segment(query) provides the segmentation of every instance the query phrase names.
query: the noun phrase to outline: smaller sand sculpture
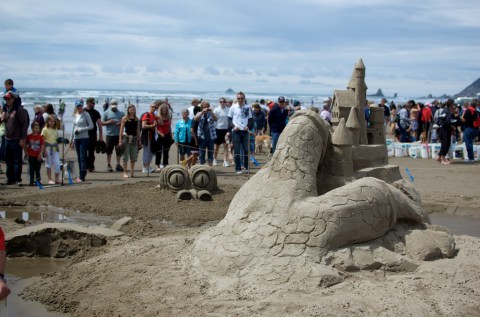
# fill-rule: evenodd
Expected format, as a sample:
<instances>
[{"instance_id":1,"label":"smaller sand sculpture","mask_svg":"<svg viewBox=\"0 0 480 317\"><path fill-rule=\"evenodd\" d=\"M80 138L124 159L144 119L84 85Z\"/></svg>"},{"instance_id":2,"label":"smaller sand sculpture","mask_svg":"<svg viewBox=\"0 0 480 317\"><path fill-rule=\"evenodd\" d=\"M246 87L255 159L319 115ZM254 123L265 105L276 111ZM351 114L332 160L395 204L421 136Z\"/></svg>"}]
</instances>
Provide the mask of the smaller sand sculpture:
<instances>
[{"instance_id":1,"label":"smaller sand sculpture","mask_svg":"<svg viewBox=\"0 0 480 317\"><path fill-rule=\"evenodd\" d=\"M217 189L217 179L215 171L212 167L204 165L197 165L188 170L184 167L180 165L170 165L163 169L160 174L160 188L167 189L177 193L177 198L181 200L200 199L198 200L208 201L212 200L212 192Z\"/></svg>"}]
</instances>

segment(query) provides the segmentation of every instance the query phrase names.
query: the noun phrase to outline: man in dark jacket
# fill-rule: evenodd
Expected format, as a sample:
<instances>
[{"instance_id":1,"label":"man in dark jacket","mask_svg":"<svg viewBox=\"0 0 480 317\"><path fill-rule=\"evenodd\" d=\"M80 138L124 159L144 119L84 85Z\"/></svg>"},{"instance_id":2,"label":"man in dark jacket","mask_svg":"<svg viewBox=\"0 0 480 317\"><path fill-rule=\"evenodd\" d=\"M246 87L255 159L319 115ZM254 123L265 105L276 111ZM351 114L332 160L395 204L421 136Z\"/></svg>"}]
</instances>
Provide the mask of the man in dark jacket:
<instances>
[{"instance_id":1,"label":"man in dark jacket","mask_svg":"<svg viewBox=\"0 0 480 317\"><path fill-rule=\"evenodd\" d=\"M274 105L272 109L268 112L268 123L270 128L270 132L272 137L272 153L274 153L276 148L277 143L280 135L283 131L286 125L287 120L288 112L285 108L286 103L285 102L285 97L281 96L278 99L278 103Z\"/></svg>"},{"instance_id":2,"label":"man in dark jacket","mask_svg":"<svg viewBox=\"0 0 480 317\"><path fill-rule=\"evenodd\" d=\"M5 152L6 172L7 180L2 184L7 185L17 184L17 186L22 186L22 181L21 177L22 171L22 164L23 162L22 155L29 124L29 117L27 111L21 106L14 106L16 98L20 97L12 91L8 91L3 97L6 104L6 113L4 117L5 127Z\"/></svg>"}]
</instances>

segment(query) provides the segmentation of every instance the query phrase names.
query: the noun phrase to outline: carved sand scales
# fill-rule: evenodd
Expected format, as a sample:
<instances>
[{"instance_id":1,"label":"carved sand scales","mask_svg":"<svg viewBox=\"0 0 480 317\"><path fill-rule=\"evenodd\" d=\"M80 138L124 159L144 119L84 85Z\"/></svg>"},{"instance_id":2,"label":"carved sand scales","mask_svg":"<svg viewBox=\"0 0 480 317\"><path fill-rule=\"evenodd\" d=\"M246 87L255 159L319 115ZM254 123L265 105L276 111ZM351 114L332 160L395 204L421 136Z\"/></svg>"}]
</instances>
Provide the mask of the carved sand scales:
<instances>
[{"instance_id":1,"label":"carved sand scales","mask_svg":"<svg viewBox=\"0 0 480 317\"><path fill-rule=\"evenodd\" d=\"M380 153L381 144L366 144L368 138L352 134L348 127L359 129L361 125L341 118L332 136L327 125L315 112L307 111L294 114L281 136L275 152L270 162L242 186L232 201L225 217L218 225L205 231L195 240L191 253L186 260L187 265L198 279L206 279L221 288L236 285L258 287L278 284L293 283L299 287L328 286L341 282L346 272L362 270L414 271L421 261L454 256L455 244L452 234L446 228L430 225L428 216L424 213L418 193L410 184L402 180L397 167L388 164L388 159L372 157L372 153ZM352 104L346 114L358 112L358 107ZM358 141L352 142L354 135Z\"/></svg>"}]
</instances>

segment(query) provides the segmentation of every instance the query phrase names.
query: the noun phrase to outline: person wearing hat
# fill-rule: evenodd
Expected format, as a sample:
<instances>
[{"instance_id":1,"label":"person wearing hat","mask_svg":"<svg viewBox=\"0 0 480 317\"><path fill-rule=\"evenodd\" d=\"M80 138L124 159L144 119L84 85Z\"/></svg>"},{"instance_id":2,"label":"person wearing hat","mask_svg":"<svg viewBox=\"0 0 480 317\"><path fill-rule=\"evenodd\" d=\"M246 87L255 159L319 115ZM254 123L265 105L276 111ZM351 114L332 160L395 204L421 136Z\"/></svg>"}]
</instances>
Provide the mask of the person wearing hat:
<instances>
[{"instance_id":1,"label":"person wearing hat","mask_svg":"<svg viewBox=\"0 0 480 317\"><path fill-rule=\"evenodd\" d=\"M272 137L272 153L274 153L276 148L277 143L280 135L283 131L286 125L287 120L288 112L285 108L286 102L285 97L281 96L278 99L278 103L274 105L272 109L268 112L268 123L270 128L270 132Z\"/></svg>"},{"instance_id":2,"label":"person wearing hat","mask_svg":"<svg viewBox=\"0 0 480 317\"><path fill-rule=\"evenodd\" d=\"M94 163L95 161L95 153L98 140L99 141L103 141L103 129L102 125L101 116L99 112L94 108L96 103L94 97L90 97L86 99L86 108L84 109L90 116L92 120L93 124L93 129L88 131L89 135L89 145L87 151L87 168L89 172L95 172L95 167ZM99 137L97 141L97 128L98 130Z\"/></svg>"},{"instance_id":3,"label":"person wearing hat","mask_svg":"<svg viewBox=\"0 0 480 317\"><path fill-rule=\"evenodd\" d=\"M123 172L123 168L120 164L120 160L122 155L117 147L119 138L121 121L125 114L122 111L118 110L118 103L115 99L110 102L110 107L107 111L103 113L101 123L106 129L107 158L107 172L113 172L111 164L111 158L114 148L116 151L116 160L117 162L115 171L119 172Z\"/></svg>"},{"instance_id":4,"label":"person wearing hat","mask_svg":"<svg viewBox=\"0 0 480 317\"><path fill-rule=\"evenodd\" d=\"M5 122L5 153L6 173L7 179L2 185L10 185L17 184L17 186L22 186L22 181L21 177L22 173L23 156L22 156L28 129L29 121L29 117L27 112L21 105L15 106L15 100L19 95L12 91L7 91L3 97L6 107L6 111L2 117L2 121Z\"/></svg>"},{"instance_id":5,"label":"person wearing hat","mask_svg":"<svg viewBox=\"0 0 480 317\"><path fill-rule=\"evenodd\" d=\"M75 108L74 113L72 134L71 138L70 147L71 148L75 147L76 150L79 168L79 177L75 182L84 182L87 174L87 150L89 143L89 136L88 131L93 129L93 123L90 116L84 109L84 103L83 99L75 101Z\"/></svg>"}]
</instances>

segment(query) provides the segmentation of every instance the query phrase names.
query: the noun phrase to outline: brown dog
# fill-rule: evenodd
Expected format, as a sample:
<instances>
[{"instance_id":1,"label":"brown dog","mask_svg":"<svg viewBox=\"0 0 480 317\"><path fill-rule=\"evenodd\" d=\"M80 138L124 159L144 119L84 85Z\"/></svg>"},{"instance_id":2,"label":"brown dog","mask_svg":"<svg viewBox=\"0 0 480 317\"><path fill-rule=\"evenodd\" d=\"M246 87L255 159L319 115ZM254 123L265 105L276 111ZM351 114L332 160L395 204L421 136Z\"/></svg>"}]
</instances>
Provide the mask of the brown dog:
<instances>
[{"instance_id":1,"label":"brown dog","mask_svg":"<svg viewBox=\"0 0 480 317\"><path fill-rule=\"evenodd\" d=\"M259 135L255 137L255 151L256 155L258 153L266 154L270 155L271 143L271 136L265 135Z\"/></svg>"}]
</instances>

